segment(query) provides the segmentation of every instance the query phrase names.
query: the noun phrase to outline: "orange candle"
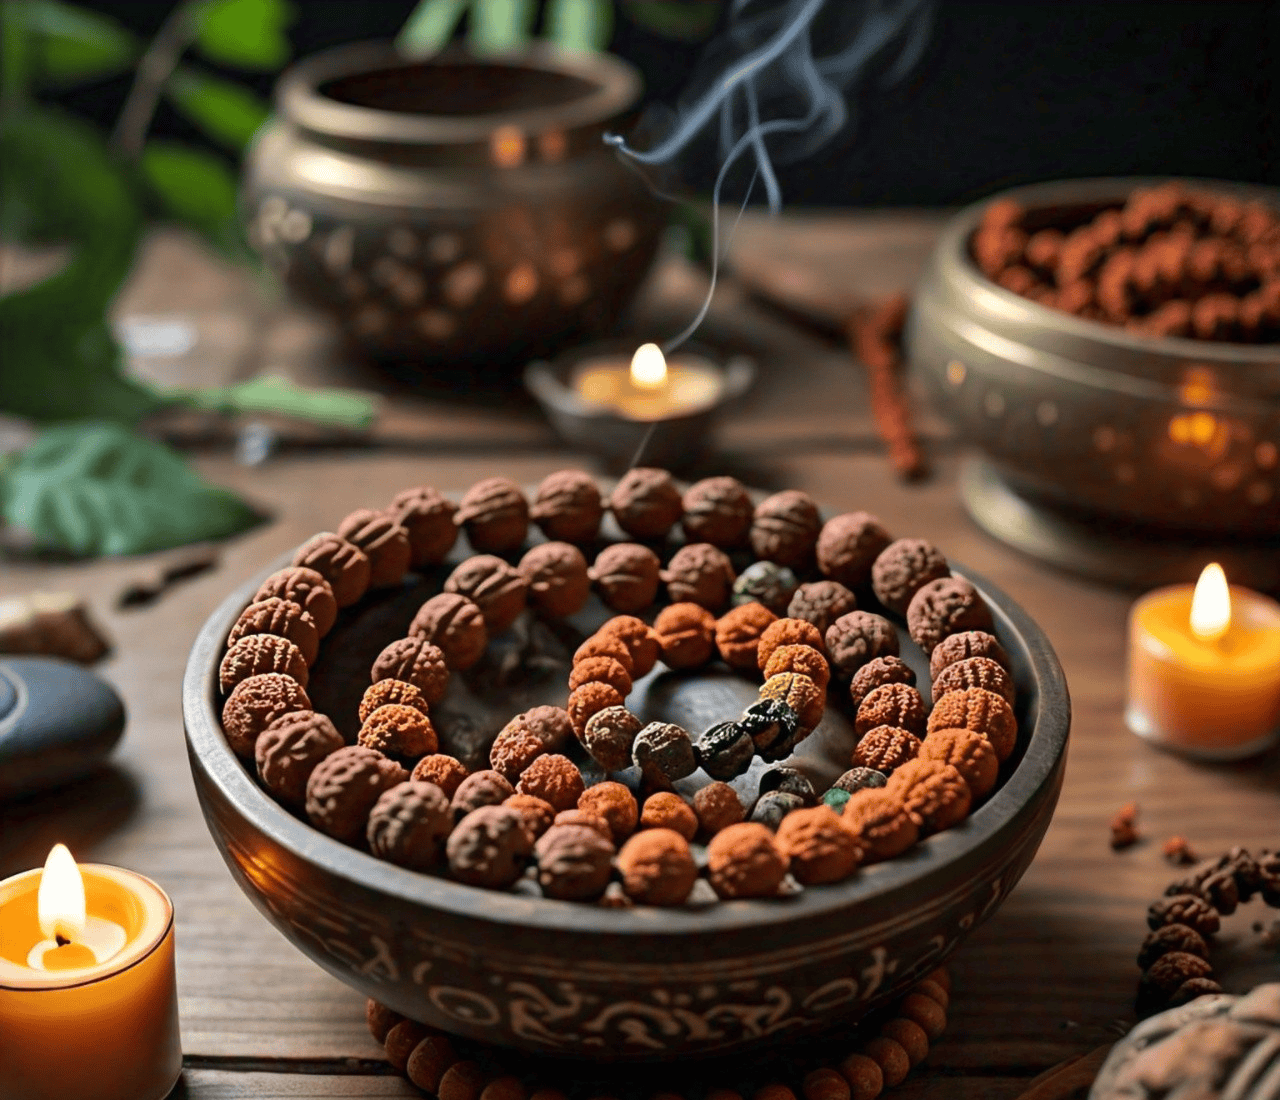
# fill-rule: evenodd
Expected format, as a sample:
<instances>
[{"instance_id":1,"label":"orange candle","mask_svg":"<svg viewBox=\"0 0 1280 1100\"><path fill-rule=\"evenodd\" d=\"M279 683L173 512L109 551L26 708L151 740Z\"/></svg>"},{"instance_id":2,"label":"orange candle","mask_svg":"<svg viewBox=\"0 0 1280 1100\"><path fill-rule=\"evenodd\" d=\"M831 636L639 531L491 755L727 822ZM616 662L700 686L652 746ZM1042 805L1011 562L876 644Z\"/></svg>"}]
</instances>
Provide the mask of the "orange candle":
<instances>
[{"instance_id":1,"label":"orange candle","mask_svg":"<svg viewBox=\"0 0 1280 1100\"><path fill-rule=\"evenodd\" d=\"M1280 603L1246 588L1228 585L1220 566L1213 564L1205 568L1197 585L1170 586L1149 593L1134 604L1129 619L1129 686L1126 722L1133 731L1157 743L1206 759L1237 759L1269 747L1280 729Z\"/></svg>"},{"instance_id":2,"label":"orange candle","mask_svg":"<svg viewBox=\"0 0 1280 1100\"><path fill-rule=\"evenodd\" d=\"M169 1094L182 1069L175 977L173 911L168 897L152 881L127 870L91 864L78 868L63 845L56 845L45 867L0 881L0 1095L7 1100L158 1100Z\"/></svg>"}]
</instances>

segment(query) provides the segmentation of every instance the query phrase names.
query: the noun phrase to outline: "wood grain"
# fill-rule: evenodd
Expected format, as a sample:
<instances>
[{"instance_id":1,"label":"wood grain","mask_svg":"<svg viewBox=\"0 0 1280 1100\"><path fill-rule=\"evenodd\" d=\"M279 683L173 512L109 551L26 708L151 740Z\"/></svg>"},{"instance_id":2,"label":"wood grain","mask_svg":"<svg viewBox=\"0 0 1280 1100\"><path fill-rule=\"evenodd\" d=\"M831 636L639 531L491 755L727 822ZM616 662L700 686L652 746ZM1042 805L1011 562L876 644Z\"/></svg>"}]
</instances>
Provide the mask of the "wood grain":
<instances>
[{"instance_id":1,"label":"wood grain","mask_svg":"<svg viewBox=\"0 0 1280 1100\"><path fill-rule=\"evenodd\" d=\"M1066 668L1074 709L1072 743L1062 800L1037 859L997 916L973 935L952 966L954 987L948 1032L896 1096L904 1100L1015 1100L1042 1071L1115 1040L1130 1025L1146 904L1178 873L1160 857L1160 842L1177 832L1207 856L1236 843L1260 847L1280 843L1280 752L1235 765L1209 767L1160 752L1128 733L1122 721L1125 616L1133 596L1054 573L989 540L966 519L954 489L958 458L942 421L930 416L924 431L935 469L933 480L907 488L891 475L878 449L861 381L842 350L794 331L731 296L718 306L718 319L762 348L762 382L723 427L715 469L763 486L803 488L834 510L863 508L879 514L895 534L926 537L1009 593L1043 626ZM423 401L408 410L399 437L368 447L289 451L261 467L246 470L218 450L197 457L205 476L236 489L271 511L273 521L225 545L217 569L179 585L150 607L116 611L114 597L131 579L154 568L154 558L74 564L5 563L0 570L0 596L37 589L67 589L82 593L117 645L100 670L126 698L130 725L109 770L72 788L0 808L0 877L40 864L54 840L66 841L79 858L129 866L157 879L175 900L183 1040L192 1064L176 1097L329 1097L414 1096L403 1080L370 1073L380 1052L365 1030L362 999L302 957L262 919L236 888L207 835L191 786L181 731L179 685L188 647L199 626L228 590L316 530L331 529L350 508L383 504L402 486L426 482L451 491L498 472L526 485L565 465L592 468L592 457L562 449L528 407L471 408L463 421L439 401ZM1248 907L1227 922L1217 956L1229 991L1280 978L1280 960L1260 948L1249 924L1265 914ZM1107 823L1120 804L1137 801L1142 842L1124 853L1109 850ZM696 289L689 276L666 307ZM856 252L857 225L843 239ZM213 305L243 312L210 293Z\"/></svg>"}]
</instances>

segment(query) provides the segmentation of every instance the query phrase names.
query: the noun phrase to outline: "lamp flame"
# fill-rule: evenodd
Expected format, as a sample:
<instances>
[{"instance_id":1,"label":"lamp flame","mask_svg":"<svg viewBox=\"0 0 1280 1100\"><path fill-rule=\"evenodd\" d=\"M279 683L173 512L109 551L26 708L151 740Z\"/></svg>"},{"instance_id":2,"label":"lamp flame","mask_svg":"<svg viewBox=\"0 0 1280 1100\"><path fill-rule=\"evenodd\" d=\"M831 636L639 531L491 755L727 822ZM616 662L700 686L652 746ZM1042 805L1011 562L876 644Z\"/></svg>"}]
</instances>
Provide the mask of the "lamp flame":
<instances>
[{"instance_id":1,"label":"lamp flame","mask_svg":"<svg viewBox=\"0 0 1280 1100\"><path fill-rule=\"evenodd\" d=\"M37 897L38 920L43 933L49 939L55 939L60 935L65 939L74 941L83 937L86 924L86 901L83 877L67 846L59 843L52 848L44 866Z\"/></svg>"},{"instance_id":2,"label":"lamp flame","mask_svg":"<svg viewBox=\"0 0 1280 1100\"><path fill-rule=\"evenodd\" d=\"M1228 629L1231 619L1231 604L1229 588L1223 569L1218 563L1210 563L1203 570L1195 586L1190 613L1190 624L1192 632L1199 640L1212 641L1222 637Z\"/></svg>"},{"instance_id":3,"label":"lamp flame","mask_svg":"<svg viewBox=\"0 0 1280 1100\"><path fill-rule=\"evenodd\" d=\"M667 366L665 358L659 346L653 343L645 343L638 348L631 361L630 372L631 381L639 389L654 390L663 386L667 379Z\"/></svg>"}]
</instances>

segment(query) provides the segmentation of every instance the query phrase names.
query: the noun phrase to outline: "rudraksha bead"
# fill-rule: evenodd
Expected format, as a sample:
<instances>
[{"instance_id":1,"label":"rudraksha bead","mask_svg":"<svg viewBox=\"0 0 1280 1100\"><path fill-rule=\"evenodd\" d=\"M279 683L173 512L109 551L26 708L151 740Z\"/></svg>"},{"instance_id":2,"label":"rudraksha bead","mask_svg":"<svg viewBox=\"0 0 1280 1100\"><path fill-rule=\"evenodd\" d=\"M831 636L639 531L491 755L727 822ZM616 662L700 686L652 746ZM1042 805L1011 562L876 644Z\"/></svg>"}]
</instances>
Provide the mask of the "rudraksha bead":
<instances>
[{"instance_id":1,"label":"rudraksha bead","mask_svg":"<svg viewBox=\"0 0 1280 1100\"><path fill-rule=\"evenodd\" d=\"M619 615L608 621L597 631L597 635L604 635L620 638L627 646L633 660L633 667L630 671L634 681L638 680L652 670L658 658L658 647L656 637L650 627L641 620L631 615Z\"/></svg>"},{"instance_id":2,"label":"rudraksha bead","mask_svg":"<svg viewBox=\"0 0 1280 1100\"><path fill-rule=\"evenodd\" d=\"M596 537L605 509L599 490L593 478L585 472L577 470L561 470L547 476L540 484L530 511L530 516L549 539L575 543L588 543Z\"/></svg>"},{"instance_id":3,"label":"rudraksha bead","mask_svg":"<svg viewBox=\"0 0 1280 1100\"><path fill-rule=\"evenodd\" d=\"M255 761L258 774L264 785L277 799L290 808L301 809L305 802L307 781L315 767L329 755L343 747L343 739L326 716L310 710L287 712L273 720L257 738L255 745Z\"/></svg>"},{"instance_id":4,"label":"rudraksha bead","mask_svg":"<svg viewBox=\"0 0 1280 1100\"><path fill-rule=\"evenodd\" d=\"M687 539L691 542L705 542L724 549L735 548L745 543L752 522L754 509L750 497L745 488L737 479L725 476L705 478L691 485L682 498L682 524Z\"/></svg>"},{"instance_id":5,"label":"rudraksha bead","mask_svg":"<svg viewBox=\"0 0 1280 1100\"><path fill-rule=\"evenodd\" d=\"M870 579L873 563L881 552L890 544L891 538L877 517L865 512L856 511L835 516L824 524L817 542L817 558L819 567L824 575L852 589L865 585Z\"/></svg>"},{"instance_id":6,"label":"rudraksha bead","mask_svg":"<svg viewBox=\"0 0 1280 1100\"><path fill-rule=\"evenodd\" d=\"M613 610L629 613L643 610L653 603L659 587L661 567L659 560L652 550L638 543L613 543L601 550L588 572L588 576L597 589L603 602Z\"/></svg>"},{"instance_id":7,"label":"rudraksha bead","mask_svg":"<svg viewBox=\"0 0 1280 1100\"><path fill-rule=\"evenodd\" d=\"M970 582L961 577L950 576L931 581L919 589L912 598L907 610L907 623L910 636L926 653L930 653L948 635L971 630L990 630L992 626L991 614L981 596Z\"/></svg>"},{"instance_id":8,"label":"rudraksha bead","mask_svg":"<svg viewBox=\"0 0 1280 1100\"><path fill-rule=\"evenodd\" d=\"M806 645L825 655L827 653L822 633L812 624L804 620L788 618L781 618L770 623L761 634L757 651L757 667L761 672L778 647L790 645Z\"/></svg>"},{"instance_id":9,"label":"rudraksha bead","mask_svg":"<svg viewBox=\"0 0 1280 1100\"><path fill-rule=\"evenodd\" d=\"M733 602L734 606L754 602L760 603L776 615L785 615L787 607L800 583L792 569L767 561L759 561L751 564L739 574L733 585Z\"/></svg>"},{"instance_id":10,"label":"rudraksha bead","mask_svg":"<svg viewBox=\"0 0 1280 1100\"><path fill-rule=\"evenodd\" d=\"M275 572L263 582L254 597L254 603L273 597L293 602L301 607L311 615L320 636L325 636L332 628L336 620L338 605L332 588L327 580L315 570L299 566L292 566Z\"/></svg>"},{"instance_id":11,"label":"rudraksha bead","mask_svg":"<svg viewBox=\"0 0 1280 1100\"><path fill-rule=\"evenodd\" d=\"M692 774L698 767L689 733L674 723L650 722L638 732L632 747L633 762L639 767L646 782L657 789L669 788L673 782Z\"/></svg>"},{"instance_id":12,"label":"rudraksha bead","mask_svg":"<svg viewBox=\"0 0 1280 1100\"><path fill-rule=\"evenodd\" d=\"M578 809L598 815L608 823L615 846L621 845L635 830L638 822L639 808L635 798L626 786L614 781L606 781L588 788L578 800Z\"/></svg>"},{"instance_id":13,"label":"rudraksha bead","mask_svg":"<svg viewBox=\"0 0 1280 1100\"><path fill-rule=\"evenodd\" d=\"M369 509L357 509L344 518L338 527L337 534L360 548L370 559L370 587L385 587L398 584L409 567L411 555L408 532L387 514Z\"/></svg>"},{"instance_id":14,"label":"rudraksha bead","mask_svg":"<svg viewBox=\"0 0 1280 1100\"><path fill-rule=\"evenodd\" d=\"M451 799L451 811L455 820L459 820L480 807L500 805L515 792L513 785L496 770L481 770L473 773L465 778L456 789Z\"/></svg>"},{"instance_id":15,"label":"rudraksha bead","mask_svg":"<svg viewBox=\"0 0 1280 1100\"><path fill-rule=\"evenodd\" d=\"M488 632L482 611L472 600L459 594L442 592L423 603L409 626L409 636L423 638L437 646L444 654L448 667L455 671L464 671L478 662L483 655L488 643Z\"/></svg>"},{"instance_id":16,"label":"rudraksha bead","mask_svg":"<svg viewBox=\"0 0 1280 1100\"><path fill-rule=\"evenodd\" d=\"M784 759L807 732L797 711L784 699L766 697L747 707L737 725L750 736L756 751L765 761L771 762ZM795 685L789 680L778 682L777 689L789 689Z\"/></svg>"},{"instance_id":17,"label":"rudraksha bead","mask_svg":"<svg viewBox=\"0 0 1280 1100\"><path fill-rule=\"evenodd\" d=\"M992 691L1001 696L1012 705L1016 698L1016 690L1011 677L998 662L990 658L976 657L958 661L947 666L934 682L932 692L935 702L950 692L970 688L980 688Z\"/></svg>"},{"instance_id":18,"label":"rudraksha bead","mask_svg":"<svg viewBox=\"0 0 1280 1100\"><path fill-rule=\"evenodd\" d=\"M945 830L963 820L968 814L972 800L970 789L957 769L940 761L916 759L903 764L890 775L886 790L902 799L903 808L924 834Z\"/></svg>"},{"instance_id":19,"label":"rudraksha bead","mask_svg":"<svg viewBox=\"0 0 1280 1100\"><path fill-rule=\"evenodd\" d=\"M871 570L871 584L876 595L885 608L904 615L914 594L926 584L949 575L950 570L945 555L925 539L905 538L894 541L876 557Z\"/></svg>"},{"instance_id":20,"label":"rudraksha bead","mask_svg":"<svg viewBox=\"0 0 1280 1100\"><path fill-rule=\"evenodd\" d=\"M596 831L584 825L556 824L543 834L536 843L534 851L538 866L538 879L544 896L562 900L589 901L600 897L611 877L614 846Z\"/></svg>"},{"instance_id":21,"label":"rudraksha bead","mask_svg":"<svg viewBox=\"0 0 1280 1100\"><path fill-rule=\"evenodd\" d=\"M512 885L520 876L533 848L533 841L518 810L503 805L484 805L470 812L459 821L448 838L446 849L451 873L455 879L468 885L497 889Z\"/></svg>"},{"instance_id":22,"label":"rudraksha bead","mask_svg":"<svg viewBox=\"0 0 1280 1100\"><path fill-rule=\"evenodd\" d=\"M665 828L674 830L687 840L692 840L697 832L699 824L698 817L688 802L677 793L665 791L658 791L646 798L642 807L639 824L642 829Z\"/></svg>"},{"instance_id":23,"label":"rudraksha bead","mask_svg":"<svg viewBox=\"0 0 1280 1100\"><path fill-rule=\"evenodd\" d=\"M797 715L802 736L813 730L821 721L825 706L825 694L810 677L795 672L784 672L771 677L760 688L761 700L773 699L784 703L792 709Z\"/></svg>"},{"instance_id":24,"label":"rudraksha bead","mask_svg":"<svg viewBox=\"0 0 1280 1100\"><path fill-rule=\"evenodd\" d=\"M915 844L919 835L918 826L906 810L898 793L885 789L865 789L852 794L843 811L842 819L853 832L863 852L863 862L873 862L894 858Z\"/></svg>"},{"instance_id":25,"label":"rudraksha bead","mask_svg":"<svg viewBox=\"0 0 1280 1100\"><path fill-rule=\"evenodd\" d=\"M1183 894L1159 898L1149 907L1147 916L1148 926L1153 930L1167 924L1179 924L1188 926L1205 938L1219 931L1220 923L1218 912L1198 895Z\"/></svg>"},{"instance_id":26,"label":"rudraksha bead","mask_svg":"<svg viewBox=\"0 0 1280 1100\"><path fill-rule=\"evenodd\" d=\"M685 602L669 605L658 614L653 627L664 663L672 669L689 669L698 667L708 662L716 651L715 639L716 621L711 613L697 603Z\"/></svg>"},{"instance_id":27,"label":"rudraksha bead","mask_svg":"<svg viewBox=\"0 0 1280 1100\"><path fill-rule=\"evenodd\" d=\"M467 769L455 757L441 753L427 754L414 765L410 778L415 781L435 783L451 800L457 789L468 774Z\"/></svg>"},{"instance_id":28,"label":"rudraksha bead","mask_svg":"<svg viewBox=\"0 0 1280 1100\"><path fill-rule=\"evenodd\" d=\"M323 532L314 536L299 548L292 561L293 565L309 568L320 574L331 585L338 608L344 608L355 604L367 591L370 581L370 563L366 554L347 540L333 533Z\"/></svg>"},{"instance_id":29,"label":"rudraksha bead","mask_svg":"<svg viewBox=\"0 0 1280 1100\"><path fill-rule=\"evenodd\" d=\"M855 768L867 768L890 776L896 769L919 755L921 740L908 731L891 725L880 725L862 734L854 750L851 762Z\"/></svg>"},{"instance_id":30,"label":"rudraksha bead","mask_svg":"<svg viewBox=\"0 0 1280 1100\"><path fill-rule=\"evenodd\" d=\"M887 784L887 775L877 769L859 766L852 768L841 775L833 784L834 788L840 789L852 794L860 790L882 788Z\"/></svg>"},{"instance_id":31,"label":"rudraksha bead","mask_svg":"<svg viewBox=\"0 0 1280 1100\"><path fill-rule=\"evenodd\" d=\"M708 879L721 898L753 898L775 896L787 871L789 862L787 854L777 846L773 833L767 827L753 822L744 822L724 829L713 837L707 848Z\"/></svg>"},{"instance_id":32,"label":"rudraksha bead","mask_svg":"<svg viewBox=\"0 0 1280 1100\"><path fill-rule=\"evenodd\" d=\"M730 667L743 670L757 668L759 643L764 633L776 618L767 608L757 603L748 603L733 608L720 618L716 625L716 646L721 656Z\"/></svg>"},{"instance_id":33,"label":"rudraksha bead","mask_svg":"<svg viewBox=\"0 0 1280 1100\"><path fill-rule=\"evenodd\" d=\"M609 498L609 508L621 529L633 538L649 541L662 540L682 516L681 495L668 471L656 468L636 467L627 472L618 482Z\"/></svg>"},{"instance_id":34,"label":"rudraksha bead","mask_svg":"<svg viewBox=\"0 0 1280 1100\"><path fill-rule=\"evenodd\" d=\"M305 803L308 818L317 828L338 840L351 844L363 836L370 811L383 792L409 779L405 769L376 750L358 745L341 747L315 766L308 780Z\"/></svg>"},{"instance_id":35,"label":"rudraksha bead","mask_svg":"<svg viewBox=\"0 0 1280 1100\"><path fill-rule=\"evenodd\" d=\"M467 597L480 608L489 636L499 634L511 626L525 608L528 582L520 572L500 557L488 554L475 554L459 564L445 581L443 591Z\"/></svg>"},{"instance_id":36,"label":"rudraksha bead","mask_svg":"<svg viewBox=\"0 0 1280 1100\"><path fill-rule=\"evenodd\" d=\"M757 557L787 566L803 564L811 558L822 526L817 505L808 494L795 490L785 490L764 499L755 509L750 534L751 546Z\"/></svg>"},{"instance_id":37,"label":"rudraksha bead","mask_svg":"<svg viewBox=\"0 0 1280 1100\"><path fill-rule=\"evenodd\" d=\"M256 739L276 719L291 712L311 710L309 697L296 680L279 673L264 673L246 679L237 684L223 705L222 724L228 742L233 751L244 760L253 759Z\"/></svg>"},{"instance_id":38,"label":"rudraksha bead","mask_svg":"<svg viewBox=\"0 0 1280 1100\"><path fill-rule=\"evenodd\" d=\"M611 706L594 714L585 724L581 738L582 745L605 772L616 772L631 765L632 747L636 736L644 723L624 706Z\"/></svg>"},{"instance_id":39,"label":"rudraksha bead","mask_svg":"<svg viewBox=\"0 0 1280 1100\"><path fill-rule=\"evenodd\" d=\"M921 743L918 756L954 766L969 786L974 799L980 799L994 789L998 776L999 762L994 749L986 737L967 729L936 729L928 734Z\"/></svg>"},{"instance_id":40,"label":"rudraksha bead","mask_svg":"<svg viewBox=\"0 0 1280 1100\"><path fill-rule=\"evenodd\" d=\"M319 652L319 633L312 617L298 604L274 596L248 606L240 614L228 635L227 646L233 646L243 637L264 634L285 637L297 646L308 666L314 663Z\"/></svg>"},{"instance_id":41,"label":"rudraksha bead","mask_svg":"<svg viewBox=\"0 0 1280 1100\"><path fill-rule=\"evenodd\" d=\"M618 852L616 861L627 896L639 904L666 906L679 905L685 901L697 878L698 870L685 839L672 829L646 829L630 837Z\"/></svg>"},{"instance_id":42,"label":"rudraksha bead","mask_svg":"<svg viewBox=\"0 0 1280 1100\"><path fill-rule=\"evenodd\" d=\"M590 594L590 582L587 563L580 550L568 542L557 541L540 544L528 550L519 563L518 570L526 582L528 602L538 611L553 618L564 618L575 614L585 606Z\"/></svg>"},{"instance_id":43,"label":"rudraksha bead","mask_svg":"<svg viewBox=\"0 0 1280 1100\"><path fill-rule=\"evenodd\" d=\"M300 649L287 638L269 634L245 635L226 651L219 668L219 685L223 693L230 693L237 684L250 677L267 673L276 673L288 676L305 688L309 680L309 669Z\"/></svg>"},{"instance_id":44,"label":"rudraksha bead","mask_svg":"<svg viewBox=\"0 0 1280 1100\"><path fill-rule=\"evenodd\" d=\"M808 645L791 645L779 647L772 652L762 671L766 680L775 675L786 672L794 672L807 676L825 693L829 683L830 671L826 659L820 651Z\"/></svg>"},{"instance_id":45,"label":"rudraksha bead","mask_svg":"<svg viewBox=\"0 0 1280 1100\"><path fill-rule=\"evenodd\" d=\"M375 709L364 722L357 738L357 743L392 756L415 759L436 752L438 745L437 735L429 718L417 708L401 704L386 704Z\"/></svg>"},{"instance_id":46,"label":"rudraksha bead","mask_svg":"<svg viewBox=\"0 0 1280 1100\"><path fill-rule=\"evenodd\" d=\"M410 683L419 690L428 706L438 703L444 696L449 681L449 669L444 651L424 636L413 636L394 641L382 650L374 662L371 671L371 678L375 683L390 679Z\"/></svg>"},{"instance_id":47,"label":"rudraksha bead","mask_svg":"<svg viewBox=\"0 0 1280 1100\"><path fill-rule=\"evenodd\" d=\"M366 834L371 853L377 857L413 870L426 870L436 865L444 854L444 844L453 826L449 800L440 788L430 783L409 780L383 791L369 815Z\"/></svg>"},{"instance_id":48,"label":"rudraksha bead","mask_svg":"<svg viewBox=\"0 0 1280 1100\"><path fill-rule=\"evenodd\" d=\"M788 605L787 614L788 618L805 620L813 624L821 634L825 635L826 631L836 619L857 609L857 602L853 593L841 583L831 580L824 580L800 585Z\"/></svg>"},{"instance_id":49,"label":"rudraksha bead","mask_svg":"<svg viewBox=\"0 0 1280 1100\"><path fill-rule=\"evenodd\" d=\"M517 787L518 792L540 798L549 803L557 812L575 807L585 788L581 774L574 763L562 754L544 754L535 758L521 774Z\"/></svg>"},{"instance_id":50,"label":"rudraksha bead","mask_svg":"<svg viewBox=\"0 0 1280 1100\"><path fill-rule=\"evenodd\" d=\"M927 728L930 733L936 730L961 728L970 729L988 738L998 758L1002 763L1012 753L1017 737L1017 723L1012 709L1001 695L978 688L969 688L951 693L936 701L928 719Z\"/></svg>"},{"instance_id":51,"label":"rudraksha bead","mask_svg":"<svg viewBox=\"0 0 1280 1100\"><path fill-rule=\"evenodd\" d=\"M713 836L728 826L742 822L744 818L744 806L733 788L726 783L717 781L700 788L693 797L693 807L703 833L709 836Z\"/></svg>"},{"instance_id":52,"label":"rudraksha bead","mask_svg":"<svg viewBox=\"0 0 1280 1100\"><path fill-rule=\"evenodd\" d=\"M756 746L747 727L737 722L730 721L719 724L706 731L696 745L695 750L699 764L712 778L721 781L734 778L745 773L749 768L756 751Z\"/></svg>"},{"instance_id":53,"label":"rudraksha bead","mask_svg":"<svg viewBox=\"0 0 1280 1100\"><path fill-rule=\"evenodd\" d=\"M422 486L404 490L396 495L387 509L389 515L407 531L410 547L410 565L419 569L442 562L457 540L457 526L453 520L457 506L432 487Z\"/></svg>"},{"instance_id":54,"label":"rudraksha bead","mask_svg":"<svg viewBox=\"0 0 1280 1100\"><path fill-rule=\"evenodd\" d=\"M897 656L899 652L898 636L892 624L881 616L863 611L854 611L839 618L829 627L824 636L825 648L833 668L850 678L866 664L880 656Z\"/></svg>"},{"instance_id":55,"label":"rudraksha bead","mask_svg":"<svg viewBox=\"0 0 1280 1100\"><path fill-rule=\"evenodd\" d=\"M527 533L529 514L528 503L519 487L509 479L502 477L492 477L476 483L465 493L453 521L465 529L471 546L477 553L500 554L512 552L521 546Z\"/></svg>"},{"instance_id":56,"label":"rudraksha bead","mask_svg":"<svg viewBox=\"0 0 1280 1100\"><path fill-rule=\"evenodd\" d=\"M660 575L667 588L668 596L673 603L690 602L716 612L727 604L735 577L731 562L725 553L709 542L690 543L678 549Z\"/></svg>"},{"instance_id":57,"label":"rudraksha bead","mask_svg":"<svg viewBox=\"0 0 1280 1100\"><path fill-rule=\"evenodd\" d=\"M861 851L853 834L843 824L839 816L827 806L817 806L792 812L779 825L775 840L776 845L789 858L789 869L798 881L807 886L841 881L854 871L861 859Z\"/></svg>"},{"instance_id":58,"label":"rudraksha bead","mask_svg":"<svg viewBox=\"0 0 1280 1100\"><path fill-rule=\"evenodd\" d=\"M913 669L898 657L888 655L875 658L865 664L854 673L850 685L849 694L855 713L867 695L877 688L889 684L901 684L915 687L916 675Z\"/></svg>"},{"instance_id":59,"label":"rudraksha bead","mask_svg":"<svg viewBox=\"0 0 1280 1100\"><path fill-rule=\"evenodd\" d=\"M620 661L610 657L591 657L576 663L571 668L568 684L570 692L587 683L596 682L608 684L624 697L631 692L632 680L625 667Z\"/></svg>"}]
</instances>

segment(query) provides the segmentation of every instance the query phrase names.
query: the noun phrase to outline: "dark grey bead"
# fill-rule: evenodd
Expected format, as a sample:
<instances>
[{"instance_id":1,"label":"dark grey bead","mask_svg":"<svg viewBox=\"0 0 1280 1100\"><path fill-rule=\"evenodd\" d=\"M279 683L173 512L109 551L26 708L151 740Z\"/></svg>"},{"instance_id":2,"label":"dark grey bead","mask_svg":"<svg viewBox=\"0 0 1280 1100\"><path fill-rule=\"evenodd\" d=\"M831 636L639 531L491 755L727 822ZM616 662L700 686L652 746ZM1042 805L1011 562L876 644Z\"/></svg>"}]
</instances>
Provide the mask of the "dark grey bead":
<instances>
[{"instance_id":1,"label":"dark grey bead","mask_svg":"<svg viewBox=\"0 0 1280 1100\"><path fill-rule=\"evenodd\" d=\"M857 767L847 771L834 782L833 789L843 790L851 794L863 789L884 787L887 782L887 775L875 769L864 767Z\"/></svg>"},{"instance_id":2,"label":"dark grey bead","mask_svg":"<svg viewBox=\"0 0 1280 1100\"><path fill-rule=\"evenodd\" d=\"M784 615L791 599L799 585L798 579L791 569L768 561L758 561L747 567L738 577L733 586L733 602L735 606L757 601L778 615Z\"/></svg>"},{"instance_id":3,"label":"dark grey bead","mask_svg":"<svg viewBox=\"0 0 1280 1100\"><path fill-rule=\"evenodd\" d=\"M763 759L770 762L782 759L789 755L799 736L799 718L795 710L779 700L765 699L749 706L738 724L751 736L757 752Z\"/></svg>"},{"instance_id":4,"label":"dark grey bead","mask_svg":"<svg viewBox=\"0 0 1280 1100\"><path fill-rule=\"evenodd\" d=\"M802 773L796 769L782 766L776 766L765 771L760 777L759 792L760 796L777 791L795 795L800 798L805 806L814 806L818 801L818 795L811 781Z\"/></svg>"},{"instance_id":5,"label":"dark grey bead","mask_svg":"<svg viewBox=\"0 0 1280 1100\"><path fill-rule=\"evenodd\" d=\"M736 722L723 722L707 730L694 748L698 763L714 780L727 781L745 773L749 768L755 753L755 746L749 733Z\"/></svg>"},{"instance_id":6,"label":"dark grey bead","mask_svg":"<svg viewBox=\"0 0 1280 1100\"><path fill-rule=\"evenodd\" d=\"M632 746L632 759L650 785L669 787L674 781L692 774L698 766L690 736L682 727L671 723L651 722L639 731Z\"/></svg>"},{"instance_id":7,"label":"dark grey bead","mask_svg":"<svg viewBox=\"0 0 1280 1100\"><path fill-rule=\"evenodd\" d=\"M796 795L780 791L775 791L764 795L758 800L752 812L750 821L766 825L769 829L776 830L784 817L793 810L803 808L804 802Z\"/></svg>"}]
</instances>

